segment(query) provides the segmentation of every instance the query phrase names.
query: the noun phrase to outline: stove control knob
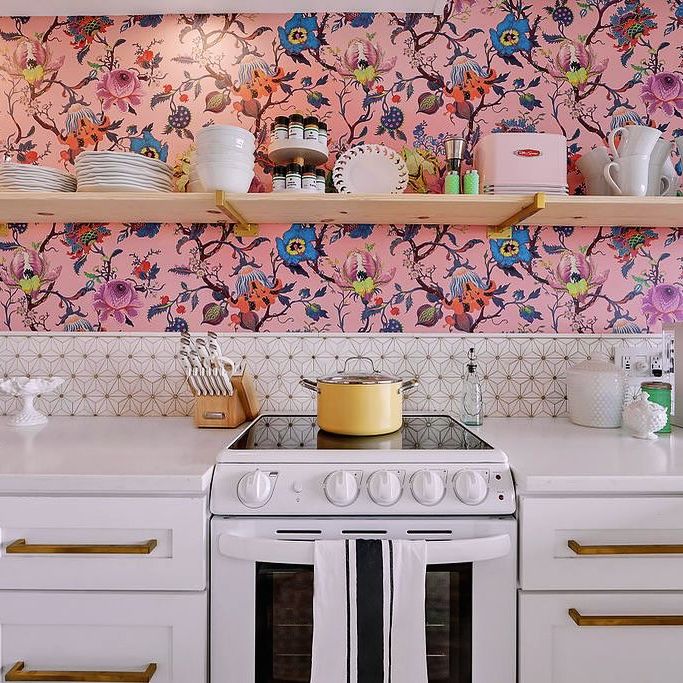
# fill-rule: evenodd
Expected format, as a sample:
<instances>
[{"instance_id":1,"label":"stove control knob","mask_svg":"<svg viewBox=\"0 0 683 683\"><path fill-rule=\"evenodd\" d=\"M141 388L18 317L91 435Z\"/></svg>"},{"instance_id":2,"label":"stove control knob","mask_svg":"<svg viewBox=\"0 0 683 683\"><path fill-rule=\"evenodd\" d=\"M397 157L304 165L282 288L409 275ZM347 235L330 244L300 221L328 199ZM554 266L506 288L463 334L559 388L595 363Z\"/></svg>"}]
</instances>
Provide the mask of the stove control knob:
<instances>
[{"instance_id":1,"label":"stove control knob","mask_svg":"<svg viewBox=\"0 0 683 683\"><path fill-rule=\"evenodd\" d=\"M423 505L430 506L438 504L444 497L446 488L442 477L436 472L432 470L419 470L411 477L411 490L416 501Z\"/></svg>"},{"instance_id":2,"label":"stove control knob","mask_svg":"<svg viewBox=\"0 0 683 683\"><path fill-rule=\"evenodd\" d=\"M396 473L385 470L379 470L370 475L368 482L368 492L370 497L376 504L384 506L390 506L396 503L400 499L402 492L402 487L401 482Z\"/></svg>"},{"instance_id":3,"label":"stove control knob","mask_svg":"<svg viewBox=\"0 0 683 683\"><path fill-rule=\"evenodd\" d=\"M481 473L475 470L462 470L455 475L454 482L455 493L459 500L467 505L478 505L485 499L488 493L488 485L485 479Z\"/></svg>"},{"instance_id":4,"label":"stove control knob","mask_svg":"<svg viewBox=\"0 0 683 683\"><path fill-rule=\"evenodd\" d=\"M272 493L273 485L271 478L267 473L258 469L245 475L239 480L237 488L237 494L240 501L246 506L252 508L262 507L269 499Z\"/></svg>"},{"instance_id":5,"label":"stove control knob","mask_svg":"<svg viewBox=\"0 0 683 683\"><path fill-rule=\"evenodd\" d=\"M338 470L331 473L325 478L324 485L324 492L329 501L336 506L341 507L345 507L351 504L357 499L359 492L359 487L355 476L350 472L342 470Z\"/></svg>"}]
</instances>

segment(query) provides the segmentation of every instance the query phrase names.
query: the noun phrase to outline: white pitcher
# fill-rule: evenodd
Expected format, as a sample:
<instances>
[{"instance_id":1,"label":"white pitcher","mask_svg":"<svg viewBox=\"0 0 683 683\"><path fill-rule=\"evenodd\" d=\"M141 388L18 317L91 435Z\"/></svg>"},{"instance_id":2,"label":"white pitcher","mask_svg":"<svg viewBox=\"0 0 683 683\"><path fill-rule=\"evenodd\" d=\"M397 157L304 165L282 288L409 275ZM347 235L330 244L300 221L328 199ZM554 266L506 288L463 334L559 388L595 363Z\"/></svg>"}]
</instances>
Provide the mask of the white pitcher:
<instances>
[{"instance_id":1,"label":"white pitcher","mask_svg":"<svg viewBox=\"0 0 683 683\"><path fill-rule=\"evenodd\" d=\"M619 127L611 131L608 136L608 142L614 158L636 155L650 155L657 142L661 137L661 133L658 129L640 125L629 125L631 126ZM621 134L621 139L618 151L615 142L615 138L617 134Z\"/></svg>"},{"instance_id":2,"label":"white pitcher","mask_svg":"<svg viewBox=\"0 0 683 683\"><path fill-rule=\"evenodd\" d=\"M598 146L585 154L576 162L576 166L583 176L586 182L586 191L588 195L595 196L609 196L613 194L610 187L605 178L604 173L604 168L610 163L611 158L606 147L602 146Z\"/></svg>"},{"instance_id":3,"label":"white pitcher","mask_svg":"<svg viewBox=\"0 0 683 683\"><path fill-rule=\"evenodd\" d=\"M605 179L616 195L635 196L645 196L648 190L649 168L649 155L641 154L617 158L605 167L604 174ZM616 171L616 179L613 175L612 171Z\"/></svg>"},{"instance_id":4,"label":"white pitcher","mask_svg":"<svg viewBox=\"0 0 683 683\"><path fill-rule=\"evenodd\" d=\"M662 196L668 193L671 187L671 180L665 173L665 161L670 158L672 150L672 143L660 138L656 143L650 155L647 196Z\"/></svg>"}]
</instances>

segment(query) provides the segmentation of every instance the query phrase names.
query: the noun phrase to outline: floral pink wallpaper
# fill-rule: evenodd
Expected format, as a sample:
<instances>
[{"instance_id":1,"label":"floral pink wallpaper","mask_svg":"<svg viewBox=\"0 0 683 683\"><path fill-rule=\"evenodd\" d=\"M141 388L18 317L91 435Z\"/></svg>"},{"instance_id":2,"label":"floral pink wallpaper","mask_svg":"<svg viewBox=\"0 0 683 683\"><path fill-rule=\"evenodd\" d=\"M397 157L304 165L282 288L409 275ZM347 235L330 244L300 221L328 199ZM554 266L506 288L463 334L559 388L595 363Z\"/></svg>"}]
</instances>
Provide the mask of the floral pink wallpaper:
<instances>
[{"instance_id":1,"label":"floral pink wallpaper","mask_svg":"<svg viewBox=\"0 0 683 683\"><path fill-rule=\"evenodd\" d=\"M381 142L401 152L410 169L410 192L439 192L442 184L443 138L448 133L466 135L469 156L481 135L492 130L564 132L570 142L568 160L572 192L583 191L575 160L620 124L640 123L658 127L669 140L683 132L683 0L550 0L526 4L517 0L448 0L444 15L342 14L0 18L0 151L10 159L72 170L75 157L84 149L123 150L160 158L173 165L178 191L186 189L189 153L197 129L211 122L239 123L257 133L259 176L251 191L268 190L267 130L275 116L297 111L319 115L329 124L332 157L356 143ZM449 226L294 225L264 226L258 238L239 238L222 226L135 224L40 225L0 224L0 330L194 330L319 331L632 332L660 330L662 322L683 319L683 229L518 227L510 240L488 241L484 230Z\"/></svg>"}]
</instances>

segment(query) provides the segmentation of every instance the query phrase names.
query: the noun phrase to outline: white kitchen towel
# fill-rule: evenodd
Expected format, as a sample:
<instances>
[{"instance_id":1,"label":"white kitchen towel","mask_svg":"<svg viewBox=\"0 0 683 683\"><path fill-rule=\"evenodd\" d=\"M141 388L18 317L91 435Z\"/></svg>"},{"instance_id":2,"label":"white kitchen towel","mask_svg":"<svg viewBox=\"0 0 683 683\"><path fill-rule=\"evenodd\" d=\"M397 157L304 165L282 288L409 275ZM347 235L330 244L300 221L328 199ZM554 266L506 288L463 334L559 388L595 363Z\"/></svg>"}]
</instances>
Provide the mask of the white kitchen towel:
<instances>
[{"instance_id":1,"label":"white kitchen towel","mask_svg":"<svg viewBox=\"0 0 683 683\"><path fill-rule=\"evenodd\" d=\"M314 551L314 621L311 683L427 683L425 617L426 542L418 541L356 539L336 541L316 541Z\"/></svg>"}]
</instances>

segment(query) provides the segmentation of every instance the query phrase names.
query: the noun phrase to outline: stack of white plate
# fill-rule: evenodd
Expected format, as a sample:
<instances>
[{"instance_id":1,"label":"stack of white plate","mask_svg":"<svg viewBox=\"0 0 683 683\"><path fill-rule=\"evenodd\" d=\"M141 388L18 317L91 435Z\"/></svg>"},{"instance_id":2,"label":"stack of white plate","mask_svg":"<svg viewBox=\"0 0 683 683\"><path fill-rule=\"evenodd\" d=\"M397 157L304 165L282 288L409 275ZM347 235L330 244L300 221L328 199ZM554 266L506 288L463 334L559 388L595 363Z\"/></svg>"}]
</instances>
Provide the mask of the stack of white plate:
<instances>
[{"instance_id":1,"label":"stack of white plate","mask_svg":"<svg viewBox=\"0 0 683 683\"><path fill-rule=\"evenodd\" d=\"M17 163L1 163L0 168L0 191L38 191L61 192L76 192L76 178L72 175L56 169Z\"/></svg>"},{"instance_id":2,"label":"stack of white plate","mask_svg":"<svg viewBox=\"0 0 683 683\"><path fill-rule=\"evenodd\" d=\"M78 155L75 161L78 192L146 192L151 191L172 192L172 171L166 164L158 160L133 153L104 151L86 151Z\"/></svg>"},{"instance_id":3,"label":"stack of white plate","mask_svg":"<svg viewBox=\"0 0 683 683\"><path fill-rule=\"evenodd\" d=\"M543 193L551 195L568 195L568 185L557 185L515 184L505 185L497 184L495 185L485 185L483 189L483 194L528 194Z\"/></svg>"},{"instance_id":4,"label":"stack of white plate","mask_svg":"<svg viewBox=\"0 0 683 683\"><path fill-rule=\"evenodd\" d=\"M255 147L255 139L253 134L247 130L236 126L220 125L213 125L201 129L196 136L197 149L195 160L191 167L196 171L196 175L191 174L188 190L193 191L208 191L223 190L228 192L243 193L248 191L254 175Z\"/></svg>"}]
</instances>

